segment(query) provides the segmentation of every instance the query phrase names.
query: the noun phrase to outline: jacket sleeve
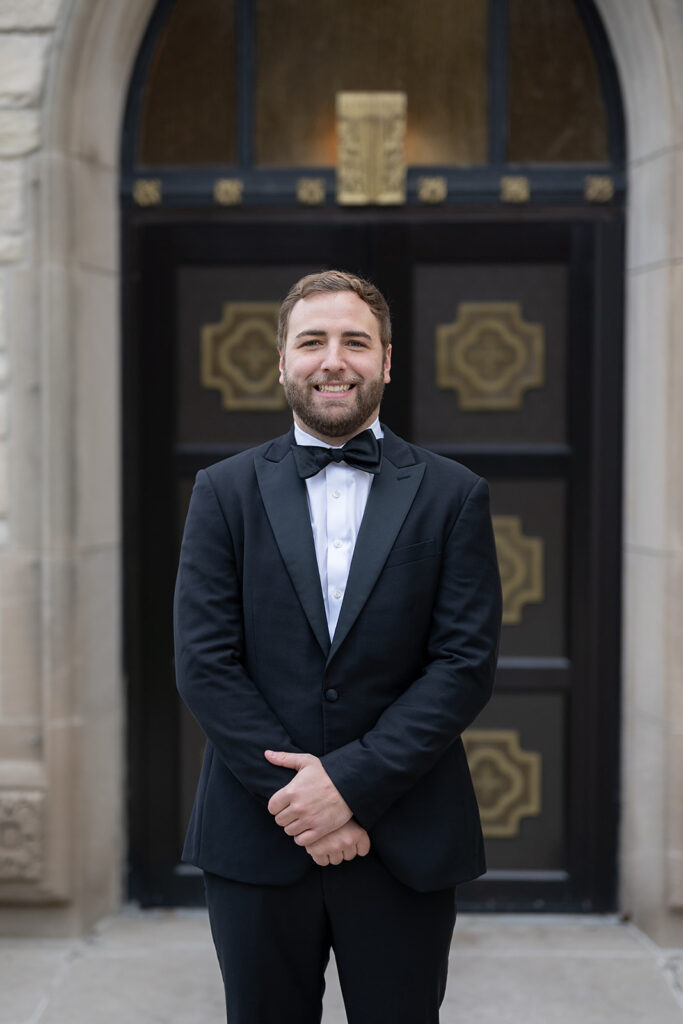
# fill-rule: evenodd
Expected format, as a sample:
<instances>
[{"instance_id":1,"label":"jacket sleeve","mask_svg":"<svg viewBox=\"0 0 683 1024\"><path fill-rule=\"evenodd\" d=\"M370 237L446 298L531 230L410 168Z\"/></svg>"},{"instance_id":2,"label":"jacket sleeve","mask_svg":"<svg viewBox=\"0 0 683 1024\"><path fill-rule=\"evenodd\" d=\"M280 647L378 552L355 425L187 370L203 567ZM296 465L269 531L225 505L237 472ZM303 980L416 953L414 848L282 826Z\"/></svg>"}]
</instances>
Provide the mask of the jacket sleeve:
<instances>
[{"instance_id":1,"label":"jacket sleeve","mask_svg":"<svg viewBox=\"0 0 683 1024\"><path fill-rule=\"evenodd\" d=\"M181 696L220 757L243 786L265 804L272 794L290 781L296 773L270 764L264 757L265 749L299 751L245 669L243 654L244 639L241 588L232 537L208 474L202 470L197 475L185 526L175 590L174 616L176 680Z\"/></svg>"},{"instance_id":2,"label":"jacket sleeve","mask_svg":"<svg viewBox=\"0 0 683 1024\"><path fill-rule=\"evenodd\" d=\"M362 826L368 829L433 766L451 744L469 726L490 698L496 666L502 611L501 588L489 508L488 485L480 478L470 491L451 530L444 548L438 589L426 651L424 671L380 716L373 728L363 736L323 756L322 761L326 771Z\"/></svg>"}]
</instances>

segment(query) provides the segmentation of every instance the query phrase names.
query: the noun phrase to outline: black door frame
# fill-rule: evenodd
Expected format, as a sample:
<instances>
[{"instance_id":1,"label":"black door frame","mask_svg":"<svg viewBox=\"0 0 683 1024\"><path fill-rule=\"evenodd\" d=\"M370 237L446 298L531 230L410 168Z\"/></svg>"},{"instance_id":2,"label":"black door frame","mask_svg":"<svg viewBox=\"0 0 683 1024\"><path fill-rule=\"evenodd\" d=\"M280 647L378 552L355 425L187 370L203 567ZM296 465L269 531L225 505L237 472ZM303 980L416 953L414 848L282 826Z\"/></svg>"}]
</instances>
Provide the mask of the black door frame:
<instances>
[{"instance_id":1,"label":"black door frame","mask_svg":"<svg viewBox=\"0 0 683 1024\"><path fill-rule=\"evenodd\" d=\"M485 257L487 236L495 232L500 260L542 259L563 250L571 266L570 290L583 298L570 304L569 339L590 338L588 364L570 360L570 393L586 396L590 417L573 408L571 432L583 457L572 466L571 486L583 495L582 516L573 521L570 549L581 591L567 596L575 612L572 631L586 654L586 664L574 666L581 699L572 701L569 756L572 818L568 821L570 878L499 878L461 888L460 907L503 910L609 911L615 907L618 806L620 635L623 214L617 207L451 210L329 211L263 210L126 210L123 217L124 275L123 313L125 662L128 681L130 896L146 905L196 903L200 890L195 872L178 866L177 804L179 791L176 707L168 658L171 607L158 608L159 589L170 597L175 569L167 557L175 526L170 520L163 480L172 478L174 339L173 271L179 259L204 265L215 261L233 229L241 235L240 257L245 263L262 255L257 229L250 249L244 228L269 229L279 240L269 253L274 260L290 238L320 237L325 230L343 227L361 248L368 237L380 240L368 257L377 268L388 259L408 227L432 241L432 259L441 254L434 233L457 229L459 244L469 263ZM568 453L548 448L534 454L519 447L507 450L504 468L513 475L533 456L536 472L551 476ZM409 378L396 345L395 378L383 408L387 421L409 432L410 426L396 422L401 410L409 408ZM484 475L500 471L500 457L485 449L449 447L449 453ZM395 322L408 324L404 289L390 297ZM177 454L188 473L206 463L200 452L184 451ZM169 400L150 408L145 395L166 394ZM334 245L322 262L334 263ZM231 452L228 444L215 458ZM520 250L520 228L526 241Z\"/></svg>"}]
</instances>

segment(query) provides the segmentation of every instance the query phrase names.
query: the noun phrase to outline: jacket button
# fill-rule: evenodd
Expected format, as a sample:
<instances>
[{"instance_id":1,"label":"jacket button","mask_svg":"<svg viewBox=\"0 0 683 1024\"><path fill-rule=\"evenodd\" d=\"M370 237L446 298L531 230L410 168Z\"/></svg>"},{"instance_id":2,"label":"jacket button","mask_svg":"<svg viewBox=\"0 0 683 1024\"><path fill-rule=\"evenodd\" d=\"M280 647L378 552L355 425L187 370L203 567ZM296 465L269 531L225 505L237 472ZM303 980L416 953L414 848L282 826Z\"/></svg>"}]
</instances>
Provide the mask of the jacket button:
<instances>
[{"instance_id":1,"label":"jacket button","mask_svg":"<svg viewBox=\"0 0 683 1024\"><path fill-rule=\"evenodd\" d=\"M333 702L337 700L339 695L336 689L330 688L325 691L325 696L328 701Z\"/></svg>"}]
</instances>

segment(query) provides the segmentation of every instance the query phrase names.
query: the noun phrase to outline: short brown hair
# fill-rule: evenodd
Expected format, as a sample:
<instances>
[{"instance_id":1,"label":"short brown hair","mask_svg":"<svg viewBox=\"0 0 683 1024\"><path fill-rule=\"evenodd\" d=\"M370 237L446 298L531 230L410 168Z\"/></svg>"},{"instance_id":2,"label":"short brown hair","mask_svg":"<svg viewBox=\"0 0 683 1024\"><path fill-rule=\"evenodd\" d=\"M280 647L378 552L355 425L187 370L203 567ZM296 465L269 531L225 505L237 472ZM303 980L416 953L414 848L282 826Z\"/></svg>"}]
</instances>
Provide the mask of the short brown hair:
<instances>
[{"instance_id":1,"label":"short brown hair","mask_svg":"<svg viewBox=\"0 0 683 1024\"><path fill-rule=\"evenodd\" d=\"M385 352L391 341L391 324L389 308L385 299L378 289L368 281L360 277L344 271L334 270L327 270L305 276L294 284L283 301L279 313L277 337L277 346L280 351L284 350L291 311L299 300L316 293L352 291L366 303L378 321L381 342Z\"/></svg>"}]
</instances>

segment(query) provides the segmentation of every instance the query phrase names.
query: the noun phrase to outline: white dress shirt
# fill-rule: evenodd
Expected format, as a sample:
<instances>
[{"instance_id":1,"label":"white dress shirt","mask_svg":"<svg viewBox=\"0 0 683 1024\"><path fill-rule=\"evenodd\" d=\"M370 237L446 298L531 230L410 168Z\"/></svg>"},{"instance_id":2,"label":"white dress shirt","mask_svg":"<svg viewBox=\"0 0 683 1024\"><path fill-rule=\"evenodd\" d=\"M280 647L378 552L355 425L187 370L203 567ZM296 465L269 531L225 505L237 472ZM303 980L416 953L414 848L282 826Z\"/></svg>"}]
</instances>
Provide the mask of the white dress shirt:
<instances>
[{"instance_id":1,"label":"white dress shirt","mask_svg":"<svg viewBox=\"0 0 683 1024\"><path fill-rule=\"evenodd\" d=\"M374 475L343 463L331 463L317 474L306 479L309 512L330 639L333 638L346 588L354 548ZM304 431L295 422L294 429L296 443L303 445L333 447ZM384 436L377 418L370 427L378 439Z\"/></svg>"}]
</instances>

